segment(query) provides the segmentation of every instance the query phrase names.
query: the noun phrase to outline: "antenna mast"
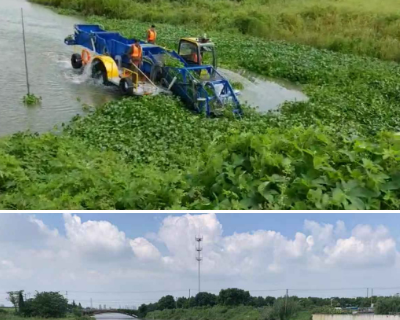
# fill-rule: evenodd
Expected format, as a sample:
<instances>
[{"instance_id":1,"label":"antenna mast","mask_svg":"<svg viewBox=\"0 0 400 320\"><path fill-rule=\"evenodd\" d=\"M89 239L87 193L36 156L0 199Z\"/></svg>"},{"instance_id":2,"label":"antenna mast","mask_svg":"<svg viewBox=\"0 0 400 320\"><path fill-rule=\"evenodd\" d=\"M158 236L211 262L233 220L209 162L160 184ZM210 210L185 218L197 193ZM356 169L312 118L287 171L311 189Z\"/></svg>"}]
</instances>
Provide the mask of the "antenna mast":
<instances>
[{"instance_id":1,"label":"antenna mast","mask_svg":"<svg viewBox=\"0 0 400 320\"><path fill-rule=\"evenodd\" d=\"M201 253L202 249L203 249L201 245L201 240L202 242L203 238L202 236L197 236L195 237L196 243L196 247L197 255L196 259L198 262L198 291L200 294L200 265L202 260Z\"/></svg>"}]
</instances>

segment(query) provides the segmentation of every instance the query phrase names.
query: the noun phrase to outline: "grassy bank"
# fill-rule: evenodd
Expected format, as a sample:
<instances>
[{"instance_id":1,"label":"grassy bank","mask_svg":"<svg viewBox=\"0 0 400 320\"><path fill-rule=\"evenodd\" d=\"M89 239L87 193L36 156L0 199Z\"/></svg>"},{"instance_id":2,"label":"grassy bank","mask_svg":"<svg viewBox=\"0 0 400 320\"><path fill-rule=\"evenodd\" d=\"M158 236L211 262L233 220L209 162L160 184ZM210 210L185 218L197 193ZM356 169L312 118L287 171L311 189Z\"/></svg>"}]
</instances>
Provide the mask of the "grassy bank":
<instances>
[{"instance_id":1,"label":"grassy bank","mask_svg":"<svg viewBox=\"0 0 400 320\"><path fill-rule=\"evenodd\" d=\"M181 309L177 309L158 311L151 312L147 314L145 319L179 320L241 320L245 319L250 320L262 320L263 309L257 309L253 307L238 307L232 308L220 306L216 306L209 308L201 308Z\"/></svg>"},{"instance_id":2,"label":"grassy bank","mask_svg":"<svg viewBox=\"0 0 400 320\"><path fill-rule=\"evenodd\" d=\"M0 307L0 317L5 315L5 314L9 315L7 314L11 314L15 312L15 309L13 308Z\"/></svg>"},{"instance_id":3,"label":"grassy bank","mask_svg":"<svg viewBox=\"0 0 400 320\"><path fill-rule=\"evenodd\" d=\"M386 0L384 4L378 0L246 0L196 0L192 1L180 0L173 1L169 0L133 1L127 0L31 0L38 3L76 10L86 15L103 15L109 18L134 18L141 21L150 23L170 23L176 25L186 25L207 31L214 30L225 31L234 30L246 35L257 36L262 38L288 41L341 52L367 55L384 59L400 61L400 3L395 0ZM160 27L160 34L164 31Z\"/></svg>"},{"instance_id":4,"label":"grassy bank","mask_svg":"<svg viewBox=\"0 0 400 320\"><path fill-rule=\"evenodd\" d=\"M20 316L16 315L10 312L5 313L1 313L0 311L0 319L3 320L24 320L27 318ZM68 317L64 318L46 318L46 320L74 320L74 318L72 317ZM28 319L33 320L42 320L45 318L31 317ZM85 320L87 320L86 318Z\"/></svg>"},{"instance_id":5,"label":"grassy bank","mask_svg":"<svg viewBox=\"0 0 400 320\"><path fill-rule=\"evenodd\" d=\"M244 320L242 319L251 320L269 320L269 307L260 308L248 307L247 306L235 307L215 306L210 308L205 308L177 309L158 311L151 312L146 315L145 319L172 320ZM289 319L292 320L311 320L311 312L305 311L300 311L294 316Z\"/></svg>"},{"instance_id":6,"label":"grassy bank","mask_svg":"<svg viewBox=\"0 0 400 320\"><path fill-rule=\"evenodd\" d=\"M243 68L265 76L285 79L301 84L310 98L308 102L286 104L279 112L261 115L248 111L242 120L227 117L220 119L208 119L185 110L177 100L161 96L141 99L127 99L106 104L85 118L77 117L65 128L62 135L45 134L40 136L19 134L0 140L0 208L15 209L272 209L398 209L400 205L400 138L392 132L400 132L400 68L397 64L359 56L341 54L299 45L270 41L222 32L211 32L212 39L216 42L221 63L231 69ZM136 21L90 17L88 21L103 24L106 28L122 32L126 36L141 35L148 25ZM195 29L166 25L161 26L160 43L173 48L180 36L197 33ZM234 41L239 41L244 48L237 47Z\"/></svg>"}]
</instances>

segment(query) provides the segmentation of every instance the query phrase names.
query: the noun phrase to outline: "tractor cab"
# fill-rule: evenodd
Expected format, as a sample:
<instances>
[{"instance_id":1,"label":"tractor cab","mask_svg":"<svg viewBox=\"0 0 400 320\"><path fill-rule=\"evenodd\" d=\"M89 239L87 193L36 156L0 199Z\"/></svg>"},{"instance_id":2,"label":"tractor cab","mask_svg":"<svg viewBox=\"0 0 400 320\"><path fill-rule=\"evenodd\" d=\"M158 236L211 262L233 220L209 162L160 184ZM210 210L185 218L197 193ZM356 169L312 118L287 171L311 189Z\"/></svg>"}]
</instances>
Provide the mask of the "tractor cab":
<instances>
[{"instance_id":1,"label":"tractor cab","mask_svg":"<svg viewBox=\"0 0 400 320\"><path fill-rule=\"evenodd\" d=\"M180 39L179 44L178 53L188 64L193 66L210 65L217 69L217 63L215 47L214 43L205 37L201 38L184 38Z\"/></svg>"}]
</instances>

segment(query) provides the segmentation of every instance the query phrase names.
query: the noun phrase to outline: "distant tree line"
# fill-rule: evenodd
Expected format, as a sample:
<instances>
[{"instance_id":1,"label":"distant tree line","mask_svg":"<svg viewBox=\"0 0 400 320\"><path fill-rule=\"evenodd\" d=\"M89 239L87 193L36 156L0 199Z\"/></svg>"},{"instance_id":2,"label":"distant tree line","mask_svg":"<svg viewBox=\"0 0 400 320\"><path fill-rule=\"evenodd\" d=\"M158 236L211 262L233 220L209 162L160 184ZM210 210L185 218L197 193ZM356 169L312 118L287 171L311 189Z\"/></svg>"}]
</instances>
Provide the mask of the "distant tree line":
<instances>
[{"instance_id":1,"label":"distant tree line","mask_svg":"<svg viewBox=\"0 0 400 320\"><path fill-rule=\"evenodd\" d=\"M206 292L201 292L194 296L189 298L185 297L180 297L175 300L172 295L163 296L157 303L143 304L138 309L140 316L144 317L149 312L159 310L181 308L188 309L186 308L201 307L211 307L216 305L231 306L237 306L241 305L258 307L273 306L276 300L276 297L254 297L250 295L249 291L233 288L221 290L218 295Z\"/></svg>"},{"instance_id":2,"label":"distant tree line","mask_svg":"<svg viewBox=\"0 0 400 320\"><path fill-rule=\"evenodd\" d=\"M400 298L398 297L385 297L383 298L379 298L375 306L375 313L378 314L391 314L400 313Z\"/></svg>"},{"instance_id":3,"label":"distant tree line","mask_svg":"<svg viewBox=\"0 0 400 320\"><path fill-rule=\"evenodd\" d=\"M186 309L196 307L212 307L216 305L229 306L251 306L259 308L264 307L274 307L276 312L282 309L281 305L285 303L285 298L277 298L270 296L264 297L260 296L256 297L250 295L249 291L233 288L221 290L218 295L206 292L201 292L194 296L189 298L185 297L180 297L175 300L172 295L163 296L157 303L143 304L138 309L140 317L144 317L149 312L160 310L180 308ZM375 314L387 314L400 312L400 298L396 297L365 297L347 298L333 297L329 298L309 297L302 298L295 296L291 296L288 301L295 310L306 310L324 313L334 313L335 308L348 308L352 307L365 308L370 307L373 302L375 305ZM286 312L288 312L289 305L285 305Z\"/></svg>"}]
</instances>

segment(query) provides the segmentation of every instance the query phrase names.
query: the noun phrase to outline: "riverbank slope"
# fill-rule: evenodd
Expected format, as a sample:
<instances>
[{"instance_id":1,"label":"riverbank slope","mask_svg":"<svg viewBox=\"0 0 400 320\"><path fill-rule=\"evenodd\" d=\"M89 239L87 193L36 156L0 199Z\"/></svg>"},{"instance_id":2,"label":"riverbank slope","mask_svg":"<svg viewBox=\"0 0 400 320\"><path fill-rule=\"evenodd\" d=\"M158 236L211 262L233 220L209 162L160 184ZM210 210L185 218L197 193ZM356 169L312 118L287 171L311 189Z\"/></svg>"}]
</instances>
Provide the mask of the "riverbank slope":
<instances>
[{"instance_id":1,"label":"riverbank slope","mask_svg":"<svg viewBox=\"0 0 400 320\"><path fill-rule=\"evenodd\" d=\"M94 15L123 19L134 18L140 21L150 23L168 23L176 25L184 25L197 28L201 32L214 30L235 31L247 35L276 40L285 40L290 42L310 45L319 48L324 48L340 52L367 55L383 59L400 61L400 43L399 39L400 21L400 3L395 0L386 0L384 5L378 0L267 0L196 0L192 1L174 0L131 1L126 0L30 0L37 3L55 6L60 8L77 10L85 15Z\"/></svg>"},{"instance_id":2,"label":"riverbank slope","mask_svg":"<svg viewBox=\"0 0 400 320\"><path fill-rule=\"evenodd\" d=\"M258 308L247 306L234 307L214 306L215 307L203 308L177 309L149 312L144 319L181 320L244 320L242 319L251 320L269 320L268 316L270 308L266 307ZM288 320L311 320L311 312L307 311L299 311Z\"/></svg>"}]
</instances>

